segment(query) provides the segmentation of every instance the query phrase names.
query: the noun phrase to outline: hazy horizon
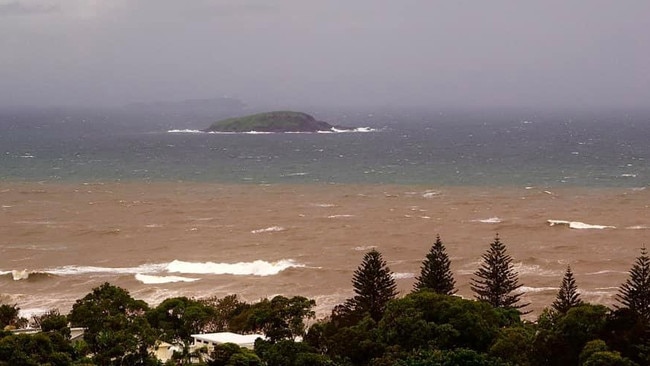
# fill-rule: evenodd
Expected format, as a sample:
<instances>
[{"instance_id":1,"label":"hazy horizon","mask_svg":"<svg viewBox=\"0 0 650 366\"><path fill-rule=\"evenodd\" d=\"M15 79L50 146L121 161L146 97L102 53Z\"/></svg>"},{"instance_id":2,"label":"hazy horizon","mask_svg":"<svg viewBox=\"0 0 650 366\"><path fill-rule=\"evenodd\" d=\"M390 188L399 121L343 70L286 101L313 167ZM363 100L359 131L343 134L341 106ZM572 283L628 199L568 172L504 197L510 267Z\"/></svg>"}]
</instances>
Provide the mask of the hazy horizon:
<instances>
[{"instance_id":1,"label":"hazy horizon","mask_svg":"<svg viewBox=\"0 0 650 366\"><path fill-rule=\"evenodd\" d=\"M484 3L461 1L402 1L308 2L296 0L181 1L166 1L0 0L0 75L0 107L31 106L115 107L133 103L169 102L230 96L253 106L428 106L434 108L499 108L644 109L650 99L650 33L646 30L650 3L642 1L613 2L603 1L549 1L521 2L500 0Z\"/></svg>"}]
</instances>

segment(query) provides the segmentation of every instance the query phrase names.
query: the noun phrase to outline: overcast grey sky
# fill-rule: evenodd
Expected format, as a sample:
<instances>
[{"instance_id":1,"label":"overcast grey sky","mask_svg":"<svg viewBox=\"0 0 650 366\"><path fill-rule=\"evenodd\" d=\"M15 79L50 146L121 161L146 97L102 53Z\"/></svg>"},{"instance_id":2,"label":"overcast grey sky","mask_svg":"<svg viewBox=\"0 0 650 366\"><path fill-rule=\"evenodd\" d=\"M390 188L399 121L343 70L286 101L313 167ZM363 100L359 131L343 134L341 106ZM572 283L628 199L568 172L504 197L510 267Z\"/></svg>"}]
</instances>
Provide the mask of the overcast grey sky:
<instances>
[{"instance_id":1,"label":"overcast grey sky","mask_svg":"<svg viewBox=\"0 0 650 366\"><path fill-rule=\"evenodd\" d=\"M539 107L647 107L650 100L650 0L522 1L344 0L177 0L0 0L0 105L89 105L234 96L250 103L264 102L280 105L426 105L440 107L534 106Z\"/></svg>"}]
</instances>

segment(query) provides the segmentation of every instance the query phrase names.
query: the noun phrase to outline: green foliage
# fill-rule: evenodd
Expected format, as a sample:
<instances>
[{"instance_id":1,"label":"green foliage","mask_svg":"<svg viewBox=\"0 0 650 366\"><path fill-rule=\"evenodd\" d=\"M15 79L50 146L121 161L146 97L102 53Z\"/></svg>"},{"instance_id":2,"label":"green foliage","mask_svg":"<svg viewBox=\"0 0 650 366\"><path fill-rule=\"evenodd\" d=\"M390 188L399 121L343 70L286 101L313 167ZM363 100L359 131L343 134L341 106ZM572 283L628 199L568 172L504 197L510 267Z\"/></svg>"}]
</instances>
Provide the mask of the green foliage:
<instances>
[{"instance_id":1,"label":"green foliage","mask_svg":"<svg viewBox=\"0 0 650 366\"><path fill-rule=\"evenodd\" d=\"M641 365L650 365L650 328L645 320L637 313L627 308L623 308L609 313L603 334L603 338L611 348L621 352L622 355L636 362Z\"/></svg>"},{"instance_id":2,"label":"green foliage","mask_svg":"<svg viewBox=\"0 0 650 366\"><path fill-rule=\"evenodd\" d=\"M421 269L420 276L416 277L416 282L414 285L414 290L422 290L427 289L437 293L451 295L455 293L455 282L450 267L451 263L439 235L437 235L436 240L422 264Z\"/></svg>"},{"instance_id":3,"label":"green foliage","mask_svg":"<svg viewBox=\"0 0 650 366\"><path fill-rule=\"evenodd\" d=\"M15 304L14 305L2 304L0 307L0 329L3 329L8 326L14 328L20 328L24 327L28 324L27 319L19 317L20 308Z\"/></svg>"},{"instance_id":4,"label":"green foliage","mask_svg":"<svg viewBox=\"0 0 650 366\"><path fill-rule=\"evenodd\" d=\"M315 317L315 313L311 310L315 305L315 301L301 296L296 296L289 298L282 296L277 296L270 300L264 299L244 310L239 314L235 320L243 324L242 330L246 332L263 332L269 340L273 342L285 339L291 339L304 336L306 328L304 321L311 318Z\"/></svg>"},{"instance_id":5,"label":"green foliage","mask_svg":"<svg viewBox=\"0 0 650 366\"><path fill-rule=\"evenodd\" d=\"M458 348L453 350L430 350L420 351L402 360L398 360L393 364L396 366L471 366L506 366L509 365L499 360L477 352L473 350L469 349Z\"/></svg>"},{"instance_id":6,"label":"green foliage","mask_svg":"<svg viewBox=\"0 0 650 366\"><path fill-rule=\"evenodd\" d=\"M625 309L627 308L640 315L646 322L650 323L650 258L645 247L641 248L641 254L636 260L629 272L629 278L621 286L617 297Z\"/></svg>"},{"instance_id":7,"label":"green foliage","mask_svg":"<svg viewBox=\"0 0 650 366\"><path fill-rule=\"evenodd\" d=\"M497 235L486 253L482 256L483 262L479 269L474 273L475 277L471 279L470 287L476 294L477 299L486 302L495 307L510 308L521 309L529 304L517 304L522 294L514 292L522 286L518 281L518 276L513 268L511 256L506 253L506 248Z\"/></svg>"},{"instance_id":8,"label":"green foliage","mask_svg":"<svg viewBox=\"0 0 650 366\"><path fill-rule=\"evenodd\" d=\"M327 357L319 354L311 347L308 344L291 340L283 340L276 343L269 342L258 339L255 343L255 352L259 355L265 365L270 366L334 366L334 363Z\"/></svg>"},{"instance_id":9,"label":"green foliage","mask_svg":"<svg viewBox=\"0 0 650 366\"><path fill-rule=\"evenodd\" d=\"M380 319L388 301L394 298L397 294L395 281L389 268L383 259L381 254L377 250L373 249L365 254L361 264L354 273L352 283L356 295L351 299L347 299L345 307L348 312L359 314L369 314L376 322Z\"/></svg>"},{"instance_id":10,"label":"green foliage","mask_svg":"<svg viewBox=\"0 0 650 366\"><path fill-rule=\"evenodd\" d=\"M109 284L105 282L83 298L76 301L68 318L73 325L87 328L84 334L84 339L93 355L93 359L96 363L104 365L137 364L145 364L151 360L148 348L154 344L156 338L154 332L144 316L149 307L144 301L133 299L126 290Z\"/></svg>"},{"instance_id":11,"label":"green foliage","mask_svg":"<svg viewBox=\"0 0 650 366\"><path fill-rule=\"evenodd\" d=\"M0 339L0 365L26 365L24 366L51 365L62 366L71 364L72 359L68 349L61 349L54 343L49 335L44 333L36 334L20 334L7 336Z\"/></svg>"},{"instance_id":12,"label":"green foliage","mask_svg":"<svg viewBox=\"0 0 650 366\"><path fill-rule=\"evenodd\" d=\"M500 330L499 335L489 349L489 355L493 356L510 363L514 365L525 366L532 365L534 361L530 358L533 349L532 345L535 335L535 328L531 325L527 324L522 326L504 328Z\"/></svg>"},{"instance_id":13,"label":"green foliage","mask_svg":"<svg viewBox=\"0 0 650 366\"><path fill-rule=\"evenodd\" d=\"M210 355L210 359L207 363L208 366L262 366L262 361L255 353L250 350L232 343L221 344L216 345Z\"/></svg>"},{"instance_id":14,"label":"green foliage","mask_svg":"<svg viewBox=\"0 0 650 366\"><path fill-rule=\"evenodd\" d=\"M236 322L237 317L245 311L250 308L250 305L239 300L236 294L234 294L219 298L213 297L200 300L199 301L212 309L212 316L207 325L206 323L206 332L213 332L228 331L237 332L245 329L245 324L240 323Z\"/></svg>"},{"instance_id":15,"label":"green foliage","mask_svg":"<svg viewBox=\"0 0 650 366\"><path fill-rule=\"evenodd\" d=\"M558 312L564 314L571 308L580 305L582 302L579 297L579 294L577 290L577 286L570 267L568 265L565 274L563 278L562 283L555 300L552 304L552 308Z\"/></svg>"},{"instance_id":16,"label":"green foliage","mask_svg":"<svg viewBox=\"0 0 650 366\"><path fill-rule=\"evenodd\" d=\"M564 365L577 364L580 353L587 342L601 338L604 332L607 320L608 309L601 305L583 304L569 309L565 315L545 313L546 319L538 320L538 333L534 341L534 358L539 365Z\"/></svg>"},{"instance_id":17,"label":"green foliage","mask_svg":"<svg viewBox=\"0 0 650 366\"><path fill-rule=\"evenodd\" d=\"M308 132L323 130L329 130L332 126L324 122L317 121L311 116L302 112L282 111L275 111L235 118L231 118L216 122L209 127L206 131L235 132L246 132L250 131L267 132L283 132L287 131Z\"/></svg>"},{"instance_id":18,"label":"green foliage","mask_svg":"<svg viewBox=\"0 0 650 366\"><path fill-rule=\"evenodd\" d=\"M177 297L164 300L161 304L147 312L146 317L151 326L157 330L160 334L160 338L167 342L174 344L181 343L187 345L192 342L191 335L203 332L213 316L213 309L202 302L184 297Z\"/></svg>"}]
</instances>

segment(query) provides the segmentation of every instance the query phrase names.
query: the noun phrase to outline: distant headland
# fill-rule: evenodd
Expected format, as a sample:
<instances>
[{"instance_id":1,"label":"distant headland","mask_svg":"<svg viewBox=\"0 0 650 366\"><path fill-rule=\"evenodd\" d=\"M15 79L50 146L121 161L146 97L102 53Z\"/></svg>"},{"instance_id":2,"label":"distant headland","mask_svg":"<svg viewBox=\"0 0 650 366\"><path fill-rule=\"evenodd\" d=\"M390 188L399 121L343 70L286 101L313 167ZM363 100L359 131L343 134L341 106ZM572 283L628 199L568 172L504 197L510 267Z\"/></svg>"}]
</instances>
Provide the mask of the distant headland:
<instances>
[{"instance_id":1,"label":"distant headland","mask_svg":"<svg viewBox=\"0 0 650 366\"><path fill-rule=\"evenodd\" d=\"M347 131L353 129L340 126L335 126L323 121L318 121L312 116L306 113L291 111L273 111L240 117L227 119L216 122L203 131L208 132L273 132L277 133L288 132L313 132L342 130Z\"/></svg>"}]
</instances>

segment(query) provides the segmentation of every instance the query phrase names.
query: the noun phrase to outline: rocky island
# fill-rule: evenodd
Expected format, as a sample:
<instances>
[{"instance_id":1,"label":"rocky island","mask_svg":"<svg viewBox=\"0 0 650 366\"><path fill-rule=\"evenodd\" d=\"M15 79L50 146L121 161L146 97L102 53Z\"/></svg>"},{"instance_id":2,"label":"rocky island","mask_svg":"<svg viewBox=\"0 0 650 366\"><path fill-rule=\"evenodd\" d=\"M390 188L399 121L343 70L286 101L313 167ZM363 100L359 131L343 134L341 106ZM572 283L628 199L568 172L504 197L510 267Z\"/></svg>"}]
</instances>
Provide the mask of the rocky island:
<instances>
[{"instance_id":1,"label":"rocky island","mask_svg":"<svg viewBox=\"0 0 650 366\"><path fill-rule=\"evenodd\" d=\"M241 117L225 119L214 123L208 128L203 131L208 132L273 132L277 133L288 132L312 132L342 130L351 130L350 128L330 125L329 123L317 120L312 116L306 113L290 111L275 111Z\"/></svg>"}]
</instances>

